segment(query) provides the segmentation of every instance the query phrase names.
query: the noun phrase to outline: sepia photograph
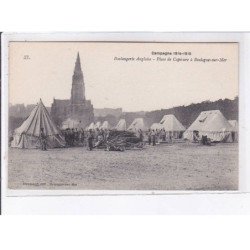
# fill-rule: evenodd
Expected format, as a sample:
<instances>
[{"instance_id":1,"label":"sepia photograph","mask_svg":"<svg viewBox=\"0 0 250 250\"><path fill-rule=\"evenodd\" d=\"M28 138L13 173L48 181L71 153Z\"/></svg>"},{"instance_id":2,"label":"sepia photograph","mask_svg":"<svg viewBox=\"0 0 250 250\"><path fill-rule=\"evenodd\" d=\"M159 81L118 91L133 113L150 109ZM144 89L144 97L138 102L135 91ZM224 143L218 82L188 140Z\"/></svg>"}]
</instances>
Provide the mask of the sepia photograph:
<instances>
[{"instance_id":1,"label":"sepia photograph","mask_svg":"<svg viewBox=\"0 0 250 250\"><path fill-rule=\"evenodd\" d=\"M2 0L1 4L0 27L1 156L0 187L0 223L1 249L35 250L56 249L106 249L113 250L148 249L199 250L224 249L250 249L248 237L250 206L250 81L250 33L247 20L249 10L247 4L215 1L205 1L200 4L196 1L145 1L105 1L88 0L80 1L32 1Z\"/></svg>"},{"instance_id":2,"label":"sepia photograph","mask_svg":"<svg viewBox=\"0 0 250 250\"><path fill-rule=\"evenodd\" d=\"M239 190L239 127L238 123L239 103L239 47L237 42L162 42L64 41L11 41L8 48L8 189L13 190L109 190L194 191L222 191Z\"/></svg>"}]
</instances>

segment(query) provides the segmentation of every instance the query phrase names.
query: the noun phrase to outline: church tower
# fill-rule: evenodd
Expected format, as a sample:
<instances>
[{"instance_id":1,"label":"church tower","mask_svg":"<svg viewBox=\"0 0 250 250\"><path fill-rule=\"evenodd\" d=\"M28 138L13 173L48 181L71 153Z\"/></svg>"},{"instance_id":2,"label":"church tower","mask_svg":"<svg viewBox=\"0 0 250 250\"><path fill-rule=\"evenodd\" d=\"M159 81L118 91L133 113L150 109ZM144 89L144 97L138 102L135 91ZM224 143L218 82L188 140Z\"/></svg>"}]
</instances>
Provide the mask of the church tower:
<instances>
[{"instance_id":1,"label":"church tower","mask_svg":"<svg viewBox=\"0 0 250 250\"><path fill-rule=\"evenodd\" d=\"M83 74L81 67L80 57L78 51L77 58L75 64L74 72L72 77L72 81L71 98L71 103L72 105L76 105L84 103L85 99L85 90Z\"/></svg>"},{"instance_id":2,"label":"church tower","mask_svg":"<svg viewBox=\"0 0 250 250\"><path fill-rule=\"evenodd\" d=\"M72 78L72 82L71 95L70 99L63 100L59 99L54 99L52 104L51 111L51 116L58 126L61 126L63 121L65 121L69 118L80 122L82 127L85 127L94 121L94 109L92 104L90 100L86 100L85 93L85 87L83 73L81 67L80 56L78 52L75 64L74 71Z\"/></svg>"}]
</instances>

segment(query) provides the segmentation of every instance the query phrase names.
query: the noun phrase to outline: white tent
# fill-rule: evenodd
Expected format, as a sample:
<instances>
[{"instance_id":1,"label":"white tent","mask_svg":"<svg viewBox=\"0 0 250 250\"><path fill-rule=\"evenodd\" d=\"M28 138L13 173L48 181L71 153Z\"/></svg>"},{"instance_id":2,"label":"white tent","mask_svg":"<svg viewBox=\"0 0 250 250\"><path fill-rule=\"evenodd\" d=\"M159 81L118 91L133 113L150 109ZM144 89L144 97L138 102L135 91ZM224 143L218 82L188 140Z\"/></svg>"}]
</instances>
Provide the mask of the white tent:
<instances>
[{"instance_id":1,"label":"white tent","mask_svg":"<svg viewBox=\"0 0 250 250\"><path fill-rule=\"evenodd\" d=\"M108 121L104 121L100 128L106 130L106 129L110 129L111 127Z\"/></svg>"},{"instance_id":2,"label":"white tent","mask_svg":"<svg viewBox=\"0 0 250 250\"><path fill-rule=\"evenodd\" d=\"M101 122L99 120L94 126L95 129L100 129L101 125Z\"/></svg>"},{"instance_id":3,"label":"white tent","mask_svg":"<svg viewBox=\"0 0 250 250\"><path fill-rule=\"evenodd\" d=\"M153 123L150 128L150 129L154 130L159 129L157 130L161 129L161 125L158 123Z\"/></svg>"},{"instance_id":4,"label":"white tent","mask_svg":"<svg viewBox=\"0 0 250 250\"><path fill-rule=\"evenodd\" d=\"M82 123L81 122L81 121L74 120L70 118L69 118L63 122L62 123L61 129L64 130L68 128L70 129L75 128L79 129L84 128Z\"/></svg>"},{"instance_id":5,"label":"white tent","mask_svg":"<svg viewBox=\"0 0 250 250\"><path fill-rule=\"evenodd\" d=\"M87 128L87 130L93 129L92 130L95 128L95 125L93 121Z\"/></svg>"},{"instance_id":6,"label":"white tent","mask_svg":"<svg viewBox=\"0 0 250 250\"><path fill-rule=\"evenodd\" d=\"M34 108L31 112L30 116L23 122L21 126L14 131L13 140L11 143L11 147L22 148L40 148L41 146L40 139L39 139L41 132L42 127L47 140L47 144L48 148L62 147L66 144L59 130L51 119L50 115L40 99L40 101Z\"/></svg>"},{"instance_id":7,"label":"white tent","mask_svg":"<svg viewBox=\"0 0 250 250\"><path fill-rule=\"evenodd\" d=\"M194 138L194 133L198 133L199 137L203 135L208 137L209 138L213 141L220 142L231 142L232 138L231 133L233 130L232 126L230 124L220 111L221 110L212 110L208 111L203 111L185 132L184 134L184 138L191 140L195 139Z\"/></svg>"},{"instance_id":8,"label":"white tent","mask_svg":"<svg viewBox=\"0 0 250 250\"><path fill-rule=\"evenodd\" d=\"M238 131L239 127L238 129L238 124L237 120L229 120L228 122L230 123L233 129L232 136L232 141L238 142L236 141L238 141Z\"/></svg>"},{"instance_id":9,"label":"white tent","mask_svg":"<svg viewBox=\"0 0 250 250\"><path fill-rule=\"evenodd\" d=\"M117 124L114 129L120 131L125 131L126 129L126 123L125 119L120 119L118 123Z\"/></svg>"},{"instance_id":10,"label":"white tent","mask_svg":"<svg viewBox=\"0 0 250 250\"><path fill-rule=\"evenodd\" d=\"M167 134L167 136L170 136L174 138L178 138L182 137L183 132L187 129L180 123L180 121L172 114L168 115L164 115L162 119L159 124L160 124L160 128L165 130Z\"/></svg>"},{"instance_id":11,"label":"white tent","mask_svg":"<svg viewBox=\"0 0 250 250\"><path fill-rule=\"evenodd\" d=\"M142 131L146 131L148 128L143 118L138 118L134 119L134 120L128 128L127 130L130 131L134 132L138 132L140 128Z\"/></svg>"}]
</instances>

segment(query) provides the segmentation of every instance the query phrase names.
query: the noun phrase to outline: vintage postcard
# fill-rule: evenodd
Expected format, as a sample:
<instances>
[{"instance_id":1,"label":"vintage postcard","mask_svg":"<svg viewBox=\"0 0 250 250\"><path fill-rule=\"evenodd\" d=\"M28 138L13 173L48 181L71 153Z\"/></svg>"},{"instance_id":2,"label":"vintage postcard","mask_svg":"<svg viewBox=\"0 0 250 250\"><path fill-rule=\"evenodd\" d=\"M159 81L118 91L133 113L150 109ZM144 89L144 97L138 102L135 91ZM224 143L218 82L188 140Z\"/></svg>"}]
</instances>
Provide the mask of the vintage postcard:
<instances>
[{"instance_id":1,"label":"vintage postcard","mask_svg":"<svg viewBox=\"0 0 250 250\"><path fill-rule=\"evenodd\" d=\"M139 41L133 40L116 41L107 39L74 41L29 39L25 40L8 41L8 53L7 104L8 141L7 160L7 189L12 190L72 190L93 191L98 190L127 191L237 191L239 187L239 132L238 128L239 106L239 42L212 42L208 41L196 42Z\"/></svg>"}]
</instances>

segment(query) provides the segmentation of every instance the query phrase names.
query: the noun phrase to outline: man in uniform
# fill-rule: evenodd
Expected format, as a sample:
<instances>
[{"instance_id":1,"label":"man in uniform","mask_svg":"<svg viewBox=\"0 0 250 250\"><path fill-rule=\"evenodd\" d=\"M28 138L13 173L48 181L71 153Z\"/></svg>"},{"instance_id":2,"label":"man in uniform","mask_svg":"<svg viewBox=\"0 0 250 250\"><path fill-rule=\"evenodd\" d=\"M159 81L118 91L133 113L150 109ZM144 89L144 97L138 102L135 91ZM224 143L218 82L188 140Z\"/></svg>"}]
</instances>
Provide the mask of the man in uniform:
<instances>
[{"instance_id":1,"label":"man in uniform","mask_svg":"<svg viewBox=\"0 0 250 250\"><path fill-rule=\"evenodd\" d=\"M80 135L80 141L83 146L84 144L84 132L83 128L81 128Z\"/></svg>"},{"instance_id":2,"label":"man in uniform","mask_svg":"<svg viewBox=\"0 0 250 250\"><path fill-rule=\"evenodd\" d=\"M94 137L92 133L92 132L91 128L88 132L87 139L88 143L88 147L91 152L93 148L93 138L94 140L93 136Z\"/></svg>"},{"instance_id":3,"label":"man in uniform","mask_svg":"<svg viewBox=\"0 0 250 250\"><path fill-rule=\"evenodd\" d=\"M154 147L156 144L156 134L154 130L152 130L151 135L151 139Z\"/></svg>"},{"instance_id":4,"label":"man in uniform","mask_svg":"<svg viewBox=\"0 0 250 250\"><path fill-rule=\"evenodd\" d=\"M148 144L151 145L151 140L152 142L151 138L152 140L151 135L151 130L149 128L148 133Z\"/></svg>"},{"instance_id":5,"label":"man in uniform","mask_svg":"<svg viewBox=\"0 0 250 250\"><path fill-rule=\"evenodd\" d=\"M41 128L40 133L40 137L41 147L42 151L46 151L47 149L47 145L46 136L44 132L44 128Z\"/></svg>"},{"instance_id":6,"label":"man in uniform","mask_svg":"<svg viewBox=\"0 0 250 250\"><path fill-rule=\"evenodd\" d=\"M140 142L143 142L143 133L141 129L139 129L138 133L139 131L139 136Z\"/></svg>"},{"instance_id":7,"label":"man in uniform","mask_svg":"<svg viewBox=\"0 0 250 250\"><path fill-rule=\"evenodd\" d=\"M166 141L166 133L165 128L163 128L162 133L162 140L165 141Z\"/></svg>"}]
</instances>

